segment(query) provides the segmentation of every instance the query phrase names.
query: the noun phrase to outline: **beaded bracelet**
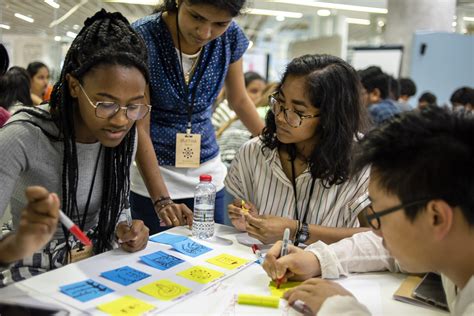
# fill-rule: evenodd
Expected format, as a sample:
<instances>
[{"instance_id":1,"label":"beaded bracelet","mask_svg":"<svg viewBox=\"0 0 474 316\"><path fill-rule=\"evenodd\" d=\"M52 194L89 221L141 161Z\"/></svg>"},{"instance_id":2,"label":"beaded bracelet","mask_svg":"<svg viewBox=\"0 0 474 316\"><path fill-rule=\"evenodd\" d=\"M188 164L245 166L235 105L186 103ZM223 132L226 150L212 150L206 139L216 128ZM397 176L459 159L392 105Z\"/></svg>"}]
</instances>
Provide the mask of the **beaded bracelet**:
<instances>
[{"instance_id":1,"label":"beaded bracelet","mask_svg":"<svg viewBox=\"0 0 474 316\"><path fill-rule=\"evenodd\" d=\"M165 207L169 205L174 204L174 202L170 199L166 199L168 200L164 200L159 203L158 203L155 205L155 209L158 205L158 212L162 210Z\"/></svg>"},{"instance_id":2,"label":"beaded bracelet","mask_svg":"<svg viewBox=\"0 0 474 316\"><path fill-rule=\"evenodd\" d=\"M169 200L170 200L172 199L168 196L162 196L160 197L154 201L153 205L155 206L159 203Z\"/></svg>"}]
</instances>

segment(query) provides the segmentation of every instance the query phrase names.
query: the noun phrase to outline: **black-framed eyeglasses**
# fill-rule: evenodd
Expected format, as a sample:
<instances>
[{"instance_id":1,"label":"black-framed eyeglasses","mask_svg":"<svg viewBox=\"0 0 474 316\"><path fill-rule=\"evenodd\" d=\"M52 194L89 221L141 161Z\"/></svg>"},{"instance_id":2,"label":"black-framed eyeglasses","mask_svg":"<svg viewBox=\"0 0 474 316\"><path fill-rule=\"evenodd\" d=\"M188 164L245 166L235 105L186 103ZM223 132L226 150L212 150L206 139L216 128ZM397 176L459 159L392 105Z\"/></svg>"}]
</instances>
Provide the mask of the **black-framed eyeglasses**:
<instances>
[{"instance_id":1,"label":"black-framed eyeglasses","mask_svg":"<svg viewBox=\"0 0 474 316\"><path fill-rule=\"evenodd\" d=\"M278 99L278 91L269 96L269 102L271 110L276 117L283 111L286 122L293 128L297 128L301 125L303 120L306 119L318 117L320 116L320 114L306 115L301 114L293 110L285 108L283 102Z\"/></svg>"},{"instance_id":2,"label":"black-framed eyeglasses","mask_svg":"<svg viewBox=\"0 0 474 316\"><path fill-rule=\"evenodd\" d=\"M401 210L405 208L423 204L427 203L430 199L421 199L423 200L419 200L407 203L402 204L377 212L375 212L372 206L373 205L369 205L365 214L366 219L368 223L373 229L378 230L380 229L381 225L380 218L388 214Z\"/></svg>"},{"instance_id":3,"label":"black-framed eyeglasses","mask_svg":"<svg viewBox=\"0 0 474 316\"><path fill-rule=\"evenodd\" d=\"M151 110L151 106L146 104L129 104L123 107L121 105L114 102L106 101L100 101L93 103L84 89L80 83L79 84L80 88L86 97L91 106L95 108L95 115L99 118L104 119L108 119L112 117L121 110L125 110L126 116L129 120L137 121L145 117Z\"/></svg>"}]
</instances>

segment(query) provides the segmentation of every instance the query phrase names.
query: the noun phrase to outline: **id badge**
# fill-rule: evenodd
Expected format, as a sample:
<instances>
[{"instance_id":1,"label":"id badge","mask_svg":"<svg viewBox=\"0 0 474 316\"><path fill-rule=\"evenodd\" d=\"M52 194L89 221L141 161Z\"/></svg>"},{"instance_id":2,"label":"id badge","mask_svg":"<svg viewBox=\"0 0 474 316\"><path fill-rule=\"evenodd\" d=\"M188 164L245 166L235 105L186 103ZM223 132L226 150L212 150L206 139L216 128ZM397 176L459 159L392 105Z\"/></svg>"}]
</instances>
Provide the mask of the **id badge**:
<instances>
[{"instance_id":1,"label":"id badge","mask_svg":"<svg viewBox=\"0 0 474 316\"><path fill-rule=\"evenodd\" d=\"M176 136L176 149L175 166L178 168L198 168L200 164L201 134L182 133L178 133Z\"/></svg>"},{"instance_id":2,"label":"id badge","mask_svg":"<svg viewBox=\"0 0 474 316\"><path fill-rule=\"evenodd\" d=\"M77 243L71 250L70 255L68 259L68 263L72 263L77 262L90 257L93 256L93 246L85 246L80 243Z\"/></svg>"}]
</instances>

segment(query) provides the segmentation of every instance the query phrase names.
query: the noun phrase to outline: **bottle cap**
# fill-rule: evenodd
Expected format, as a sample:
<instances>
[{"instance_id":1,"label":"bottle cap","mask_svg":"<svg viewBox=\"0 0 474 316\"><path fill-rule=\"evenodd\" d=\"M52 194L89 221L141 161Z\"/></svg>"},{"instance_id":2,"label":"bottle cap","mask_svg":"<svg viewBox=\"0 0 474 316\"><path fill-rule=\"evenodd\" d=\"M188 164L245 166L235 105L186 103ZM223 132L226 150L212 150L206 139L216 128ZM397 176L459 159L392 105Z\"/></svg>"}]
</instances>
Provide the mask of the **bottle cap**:
<instances>
[{"instance_id":1,"label":"bottle cap","mask_svg":"<svg viewBox=\"0 0 474 316\"><path fill-rule=\"evenodd\" d=\"M212 177L211 175L203 174L204 175L200 175L200 181L203 182L203 181L206 182L210 182L212 181Z\"/></svg>"}]
</instances>

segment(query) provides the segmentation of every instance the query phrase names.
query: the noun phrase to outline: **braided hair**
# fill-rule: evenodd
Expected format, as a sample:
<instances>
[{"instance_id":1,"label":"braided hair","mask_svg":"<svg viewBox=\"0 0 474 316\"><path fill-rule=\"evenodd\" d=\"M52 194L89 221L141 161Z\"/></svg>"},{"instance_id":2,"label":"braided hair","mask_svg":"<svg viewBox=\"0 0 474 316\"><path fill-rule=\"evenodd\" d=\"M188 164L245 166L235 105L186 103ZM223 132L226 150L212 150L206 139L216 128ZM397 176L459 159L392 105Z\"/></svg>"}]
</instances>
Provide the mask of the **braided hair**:
<instances>
[{"instance_id":1,"label":"braided hair","mask_svg":"<svg viewBox=\"0 0 474 316\"><path fill-rule=\"evenodd\" d=\"M120 13L109 13L103 9L84 21L84 26L72 43L66 56L59 80L54 86L51 96L50 105L51 119L57 125L61 137L45 134L49 137L63 142L64 147L62 173L62 211L70 217L79 214L77 203L78 169L78 162L74 124L74 114L76 101L69 92L66 76L69 74L82 83L83 77L95 67L105 65L118 65L137 68L143 75L148 84L149 76L147 65L147 51L144 41L131 27L126 18ZM130 188L130 181L129 174L134 147L135 135L135 126L133 126L119 145L113 148L104 148L102 197L98 225L92 237L98 241L94 244L94 252L98 253L106 251L112 247L115 229L121 210L125 207ZM24 109L23 112L28 112L36 116L47 117L37 111ZM66 240L70 234L64 229Z\"/></svg>"}]
</instances>

